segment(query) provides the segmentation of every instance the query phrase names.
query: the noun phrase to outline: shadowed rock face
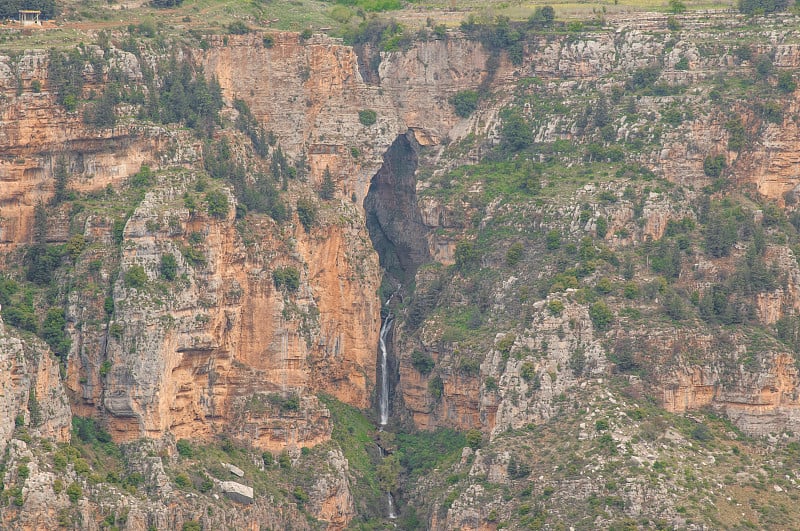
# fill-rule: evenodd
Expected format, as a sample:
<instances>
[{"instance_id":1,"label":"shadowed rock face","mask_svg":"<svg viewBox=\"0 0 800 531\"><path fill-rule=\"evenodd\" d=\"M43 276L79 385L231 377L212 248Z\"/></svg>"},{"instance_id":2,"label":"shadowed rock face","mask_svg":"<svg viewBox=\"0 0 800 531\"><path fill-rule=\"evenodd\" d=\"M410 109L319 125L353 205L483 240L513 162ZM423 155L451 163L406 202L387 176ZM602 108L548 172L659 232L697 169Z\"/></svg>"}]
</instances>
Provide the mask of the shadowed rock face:
<instances>
[{"instance_id":1,"label":"shadowed rock face","mask_svg":"<svg viewBox=\"0 0 800 531\"><path fill-rule=\"evenodd\" d=\"M431 259L427 241L427 228L423 223L417 202L415 176L418 160L417 152L418 144L411 132L398 136L383 157L383 165L373 178L364 205L367 219L366 224L374 247L379 254L381 266L400 282L413 278L417 268Z\"/></svg>"}]
</instances>

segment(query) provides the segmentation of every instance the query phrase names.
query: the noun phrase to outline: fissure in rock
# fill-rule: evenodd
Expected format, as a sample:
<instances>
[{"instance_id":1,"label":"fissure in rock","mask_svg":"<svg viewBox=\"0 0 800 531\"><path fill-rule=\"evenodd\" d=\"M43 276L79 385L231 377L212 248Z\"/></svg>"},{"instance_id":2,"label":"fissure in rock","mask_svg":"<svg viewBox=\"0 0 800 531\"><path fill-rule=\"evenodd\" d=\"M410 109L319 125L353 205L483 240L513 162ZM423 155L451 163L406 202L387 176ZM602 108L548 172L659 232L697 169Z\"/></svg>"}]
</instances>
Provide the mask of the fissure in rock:
<instances>
[{"instance_id":1,"label":"fissure in rock","mask_svg":"<svg viewBox=\"0 0 800 531\"><path fill-rule=\"evenodd\" d=\"M379 255L380 263L384 270L396 280L395 284L413 279L418 267L430 260L427 236L428 229L423 223L417 202L415 175L418 163L418 145L412 131L398 136L384 155L384 161L382 166L372 179L368 193L364 201L367 228L374 247Z\"/></svg>"}]
</instances>

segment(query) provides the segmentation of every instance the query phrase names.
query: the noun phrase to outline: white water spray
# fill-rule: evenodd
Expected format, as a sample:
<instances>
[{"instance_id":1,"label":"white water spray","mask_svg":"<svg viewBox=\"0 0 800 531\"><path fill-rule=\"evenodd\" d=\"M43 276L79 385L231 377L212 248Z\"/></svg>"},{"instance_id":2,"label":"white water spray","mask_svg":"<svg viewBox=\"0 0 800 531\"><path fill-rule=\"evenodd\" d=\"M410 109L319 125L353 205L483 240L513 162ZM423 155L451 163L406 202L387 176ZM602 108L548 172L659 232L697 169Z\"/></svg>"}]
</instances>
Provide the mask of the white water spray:
<instances>
[{"instance_id":1,"label":"white water spray","mask_svg":"<svg viewBox=\"0 0 800 531\"><path fill-rule=\"evenodd\" d=\"M396 519L397 517L395 510L394 501L394 499L391 493L392 492L387 492L388 506L388 518L391 519Z\"/></svg>"},{"instance_id":2,"label":"white water spray","mask_svg":"<svg viewBox=\"0 0 800 531\"><path fill-rule=\"evenodd\" d=\"M388 314L381 327L379 339L381 374L381 385L379 401L380 419L380 426L387 426L389 415L389 396L388 373L388 357L386 340L393 322L392 314Z\"/></svg>"}]
</instances>

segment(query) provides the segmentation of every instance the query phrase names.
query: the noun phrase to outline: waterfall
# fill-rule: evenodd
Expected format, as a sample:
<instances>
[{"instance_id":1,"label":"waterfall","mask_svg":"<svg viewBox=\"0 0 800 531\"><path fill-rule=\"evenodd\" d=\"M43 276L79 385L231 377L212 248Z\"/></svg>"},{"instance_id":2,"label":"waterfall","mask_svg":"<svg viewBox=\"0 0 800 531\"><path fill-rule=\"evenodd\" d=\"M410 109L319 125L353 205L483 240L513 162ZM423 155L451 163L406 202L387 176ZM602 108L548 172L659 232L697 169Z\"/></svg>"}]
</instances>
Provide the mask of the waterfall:
<instances>
[{"instance_id":1,"label":"waterfall","mask_svg":"<svg viewBox=\"0 0 800 531\"><path fill-rule=\"evenodd\" d=\"M394 499L391 493L392 492L387 492L388 506L388 518L391 519L396 519L397 517L395 510L394 501Z\"/></svg>"},{"instance_id":2,"label":"waterfall","mask_svg":"<svg viewBox=\"0 0 800 531\"><path fill-rule=\"evenodd\" d=\"M388 314L381 327L379 339L381 376L381 380L379 400L380 420L380 426L387 426L389 415L389 395L388 372L388 355L386 342L393 320L392 314Z\"/></svg>"}]
</instances>

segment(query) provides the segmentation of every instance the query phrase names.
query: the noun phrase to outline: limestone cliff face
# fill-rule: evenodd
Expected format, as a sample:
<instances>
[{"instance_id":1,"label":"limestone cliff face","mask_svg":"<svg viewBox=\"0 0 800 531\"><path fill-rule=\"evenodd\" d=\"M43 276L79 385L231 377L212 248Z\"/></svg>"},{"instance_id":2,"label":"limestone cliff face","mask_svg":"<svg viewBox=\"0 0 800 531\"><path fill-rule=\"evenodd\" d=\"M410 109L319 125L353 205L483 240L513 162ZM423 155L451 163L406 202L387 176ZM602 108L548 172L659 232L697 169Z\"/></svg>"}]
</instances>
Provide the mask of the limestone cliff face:
<instances>
[{"instance_id":1,"label":"limestone cliff face","mask_svg":"<svg viewBox=\"0 0 800 531\"><path fill-rule=\"evenodd\" d=\"M177 174L150 191L126 223L120 254L97 272L98 280L113 281L113 318L106 322L99 300L72 294L67 314L73 343L66 374L74 409L84 415L104 415L116 439L126 442L143 436L208 437L226 431L266 449L315 445L330 437L329 411L312 396L323 390L351 404L366 408L373 393L379 316L379 266L365 226L365 198L391 144L409 133L432 160L442 145L478 132L496 141L499 112L520 78L530 78L537 95L556 94L569 110L550 113L526 110L538 142L577 138L582 89L596 85L607 91L638 69L660 62L659 81L673 85L708 81L719 70L750 73L753 65L735 58L728 44L705 47L724 30L708 28L709 21L687 21L680 35L667 31L664 18L655 17L641 24L621 23L612 30L533 39L520 65L512 65L503 54L489 73L490 52L452 32L443 40L416 43L410 50L382 54L377 83L364 81L355 50L323 35L302 42L296 34L276 34L271 48L257 34L211 38L209 50L191 52L208 76L217 76L227 102L240 97L292 158L307 157L311 186L289 189L291 199L311 193L328 167L336 183L335 206L323 208L321 223L307 234L296 220L282 227L262 218L243 235L237 230L233 208L223 220L188 212L180 198L193 184L193 174ZM0 163L0 250L4 256L30 240L34 204L52 197L55 160L63 154L75 178L70 185L81 192L116 187L144 163L166 167L200 162L199 141L178 131L124 120L113 129L94 130L85 125L79 112L70 113L54 103L53 88L47 82L47 54L29 51L17 58L0 57L0 88L7 99L0 113L0 148L7 156ZM568 304L561 317L538 305L505 353L496 345L475 354L479 367L459 368L433 322L416 346L404 342L406 330L397 330L401 401L418 427L430 428L447 425L495 432L551 417L553 400L581 382L568 367L571 355L581 348L590 374L599 378L608 361L581 305ZM710 182L701 169L707 154L724 154L730 183L755 186L766 197L781 199L796 186L796 94L784 95L783 122L769 124L743 103L732 106L754 139L741 154L728 150L727 115L706 105L708 84L680 95L699 110L676 126L660 128L658 143L645 115L661 113L662 96L643 95L631 117L617 118L617 141L647 140L638 161L673 182L698 189ZM758 431L793 423L797 375L779 348L762 355L763 368L745 367L735 378L713 363L680 362L658 375L665 406L676 411L712 404ZM595 234L600 215L610 220L606 244L619 248L661 238L669 221L692 215L689 206L668 200L669 192L648 190L638 221L633 218L636 205L612 186L605 187L616 199L614 206L598 205L587 222L578 208L532 213L542 230L558 227L571 235ZM474 209L442 204L434 197L420 198L418 219L428 247L417 254L452 264L455 244ZM788 248L775 244L766 260L779 262L791 277L784 288L758 296L758 320L771 325L791 308L798 309L798 274ZM773 54L777 69L800 64L795 28L775 27L754 53ZM112 243L113 216L97 214L85 219L82 233L91 247L76 271L89 273L89 259L105 259L97 248ZM494 91L468 120L456 118L447 99L457 91L484 86ZM429 392L430 379L414 370L409 355L420 345L442 366L442 395L436 399ZM275 289L271 272L284 265L298 268L302 286L291 294ZM111 49L111 60L133 80L142 78L134 55ZM159 262L165 253L175 256L181 278L171 283L159 278ZM133 286L124 277L137 265L148 275L145 285ZM575 205L596 198L598 190L592 184L574 197ZM377 124L366 126L359 122L359 110L376 110ZM697 260L698 271L725 269L725 262ZM102 73L87 72L86 92L102 85ZM194 245L205 263L191 263L184 251ZM686 278L685 287L704 290L708 285ZM451 164L473 161L479 154L470 152ZM43 92L33 93L33 80L43 80ZM486 215L498 214L497 205L487 205ZM515 280L506 278L505 289L513 290ZM709 344L703 335L691 344ZM688 71L676 67L686 57ZM50 240L65 241L55 230ZM671 353L671 342L658 347Z\"/></svg>"},{"instance_id":2,"label":"limestone cliff face","mask_svg":"<svg viewBox=\"0 0 800 531\"><path fill-rule=\"evenodd\" d=\"M19 244L30 241L33 209L37 201L47 202L52 196L54 184L53 175L58 160L62 159L72 176L70 185L74 190L84 192L102 189L109 185L119 185L143 164L154 165L158 160L158 151L175 141L176 135L170 135L162 128L135 124L127 120L112 128L96 129L85 125L81 110L69 112L55 102L56 88L48 83L48 54L40 50L33 50L16 57L0 55L0 87L4 100L0 115L0 148L4 155L0 163L0 211L2 215L0 226L0 249L5 256ZM120 69L133 83L142 78L138 59L132 54L114 48L110 53L105 71L90 71L85 73L84 92L102 91L104 77L111 68ZM183 154L193 146L183 135L177 135L182 138L184 147L178 151ZM103 55L102 50L89 46L90 53ZM42 87L38 93L31 88L35 80Z\"/></svg>"},{"instance_id":3,"label":"limestone cliff face","mask_svg":"<svg viewBox=\"0 0 800 531\"><path fill-rule=\"evenodd\" d=\"M338 220L308 235L298 223L282 231L270 220L254 227L245 244L233 223L234 208L224 220L187 212L181 199L191 177L182 174L155 191L150 191L126 224L119 276L114 288L114 318L109 322L103 347L89 356L85 367L77 354L70 384L77 393L84 385L101 391L97 401L109 415L109 424L116 439L127 440L171 434L179 438L206 437L225 432L260 447L279 450L287 446L310 446L326 440L330 436L329 413L312 394L324 391L350 404L367 407L376 360L371 348L376 339L378 305L362 296L376 291L378 280L374 259L357 226ZM301 271L302 283L296 294L277 290L271 277L274 268L291 265ZM164 254L173 254L178 264L178 279L170 284L159 277L159 265ZM134 287L125 281L127 271L142 266L148 277L146 284ZM203 258L191 263L181 251L192 245ZM189 244L191 234L202 234L202 243ZM280 405L293 396L298 399L292 406ZM88 375L83 385L77 375Z\"/></svg>"},{"instance_id":4,"label":"limestone cliff face","mask_svg":"<svg viewBox=\"0 0 800 531\"><path fill-rule=\"evenodd\" d=\"M58 363L49 348L38 340L21 338L9 330L0 319L0 364L3 368L0 372L0 409L2 413L0 420L0 449L4 448L13 435L16 427L27 426L29 434L59 442L66 442L70 439L71 417L69 402L60 378Z\"/></svg>"}]
</instances>

